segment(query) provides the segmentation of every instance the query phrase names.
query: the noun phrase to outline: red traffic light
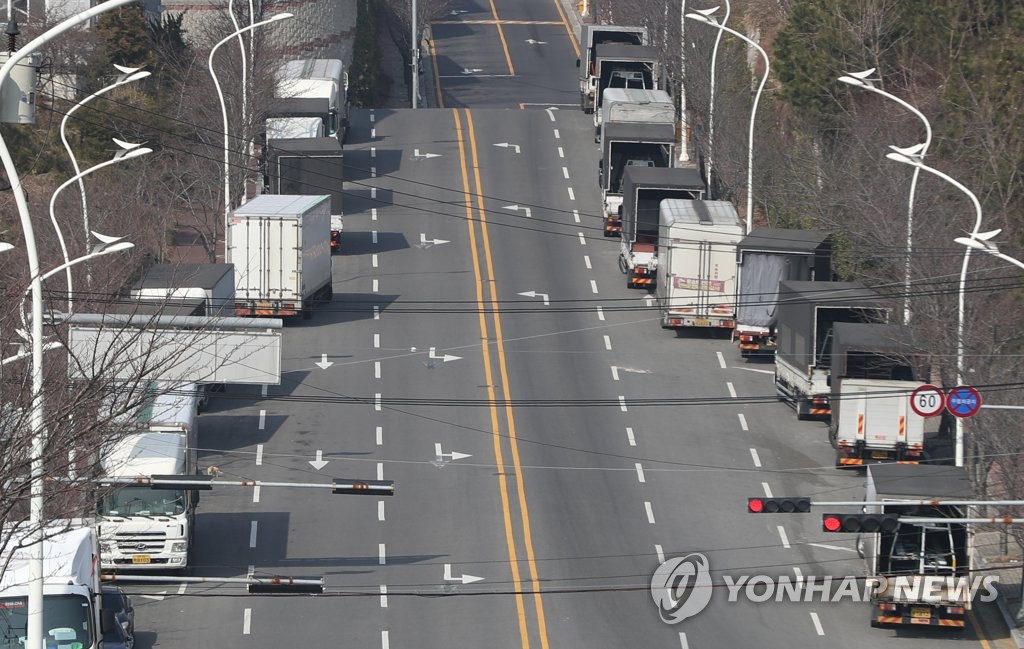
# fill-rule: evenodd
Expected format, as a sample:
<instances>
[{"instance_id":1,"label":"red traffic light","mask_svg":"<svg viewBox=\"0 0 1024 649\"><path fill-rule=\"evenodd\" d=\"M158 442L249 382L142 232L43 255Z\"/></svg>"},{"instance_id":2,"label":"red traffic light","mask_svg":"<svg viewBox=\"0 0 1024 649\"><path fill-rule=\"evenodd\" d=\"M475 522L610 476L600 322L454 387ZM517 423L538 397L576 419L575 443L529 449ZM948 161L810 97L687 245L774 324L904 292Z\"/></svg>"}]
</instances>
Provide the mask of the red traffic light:
<instances>
[{"instance_id":1,"label":"red traffic light","mask_svg":"<svg viewBox=\"0 0 1024 649\"><path fill-rule=\"evenodd\" d=\"M836 532L840 531L842 527L842 523L839 517L834 515L825 515L823 518L823 530L829 532Z\"/></svg>"},{"instance_id":2,"label":"red traffic light","mask_svg":"<svg viewBox=\"0 0 1024 649\"><path fill-rule=\"evenodd\" d=\"M895 532L899 526L899 516L895 514L824 514L822 520L823 530L827 532L866 533L882 532L889 533Z\"/></svg>"},{"instance_id":3,"label":"red traffic light","mask_svg":"<svg viewBox=\"0 0 1024 649\"><path fill-rule=\"evenodd\" d=\"M759 498L748 498L748 513L762 513L764 509L764 503L763 499Z\"/></svg>"},{"instance_id":4,"label":"red traffic light","mask_svg":"<svg viewBox=\"0 0 1024 649\"><path fill-rule=\"evenodd\" d=\"M812 499L805 497L767 498L753 497L748 499L748 513L806 513L810 512Z\"/></svg>"}]
</instances>

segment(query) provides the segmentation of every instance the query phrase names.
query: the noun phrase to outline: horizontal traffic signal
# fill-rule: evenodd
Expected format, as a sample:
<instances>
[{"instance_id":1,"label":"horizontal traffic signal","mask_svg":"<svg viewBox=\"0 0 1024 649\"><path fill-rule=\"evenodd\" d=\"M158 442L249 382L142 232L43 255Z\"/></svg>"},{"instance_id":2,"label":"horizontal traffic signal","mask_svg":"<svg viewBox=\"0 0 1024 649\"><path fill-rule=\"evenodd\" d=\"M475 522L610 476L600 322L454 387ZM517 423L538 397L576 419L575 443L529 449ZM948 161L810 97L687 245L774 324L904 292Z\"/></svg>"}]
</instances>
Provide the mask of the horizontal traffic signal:
<instances>
[{"instance_id":1,"label":"horizontal traffic signal","mask_svg":"<svg viewBox=\"0 0 1024 649\"><path fill-rule=\"evenodd\" d=\"M895 532L899 525L899 514L864 514L823 514L823 531L832 533L841 532L850 532L854 533L865 532L870 533L880 531L890 533Z\"/></svg>"},{"instance_id":2,"label":"horizontal traffic signal","mask_svg":"<svg viewBox=\"0 0 1024 649\"><path fill-rule=\"evenodd\" d=\"M807 497L767 498L754 497L748 499L748 513L808 513L811 509L811 499Z\"/></svg>"},{"instance_id":3,"label":"horizontal traffic signal","mask_svg":"<svg viewBox=\"0 0 1024 649\"><path fill-rule=\"evenodd\" d=\"M383 495L387 496L394 495L395 490L394 481L390 480L356 480L334 479L332 493L337 494L364 495Z\"/></svg>"}]
</instances>

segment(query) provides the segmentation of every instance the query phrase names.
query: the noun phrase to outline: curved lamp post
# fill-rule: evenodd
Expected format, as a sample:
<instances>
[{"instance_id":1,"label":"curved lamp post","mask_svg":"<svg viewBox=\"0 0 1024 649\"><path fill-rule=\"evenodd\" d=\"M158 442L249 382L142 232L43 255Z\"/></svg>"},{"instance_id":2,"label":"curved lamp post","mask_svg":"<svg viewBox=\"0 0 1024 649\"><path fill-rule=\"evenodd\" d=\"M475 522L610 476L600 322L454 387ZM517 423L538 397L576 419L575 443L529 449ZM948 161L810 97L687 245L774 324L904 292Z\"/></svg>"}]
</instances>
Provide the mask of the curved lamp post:
<instances>
[{"instance_id":1,"label":"curved lamp post","mask_svg":"<svg viewBox=\"0 0 1024 649\"><path fill-rule=\"evenodd\" d=\"M24 235L33 295L32 308L33 319L31 327L32 358L31 407L29 422L32 440L30 478L30 501L29 532L26 541L30 548L30 565L26 639L26 646L36 648L43 646L43 543L44 539L43 516L44 499L43 490L45 435L43 420L42 384L43 380L42 299L38 252L34 236L34 230L25 194L13 159L4 139L0 135L0 160L8 177ZM80 12L64 20L23 46L21 50L9 53L8 59L0 68L0 86L4 85L14 67L30 54L61 34L107 11L130 3L133 0L108 0Z\"/></svg>"},{"instance_id":2,"label":"curved lamp post","mask_svg":"<svg viewBox=\"0 0 1024 649\"><path fill-rule=\"evenodd\" d=\"M711 9L697 11L693 13L686 14L687 18L713 26L719 30L735 35L757 50L764 59L765 69L756 93L751 112L748 137L747 199L746 232L749 233L752 229L753 192L752 183L753 143L755 119L759 101L769 74L770 64L767 54L761 46L747 36L718 22L713 16L719 7L715 7Z\"/></svg>"},{"instance_id":3,"label":"curved lamp post","mask_svg":"<svg viewBox=\"0 0 1024 649\"><path fill-rule=\"evenodd\" d=\"M55 203L58 195L65 189L77 181L82 188L82 179L94 172L116 163L150 153L152 149L114 139L121 148L112 159L100 163L77 173L58 187L51 195L49 206L50 219L57 234L65 263L67 282L67 301L69 314L73 311L73 288L71 268L74 264L70 263L68 250L60 227L56 219L55 210ZM85 195L82 191L83 208L85 204Z\"/></svg>"},{"instance_id":4,"label":"curved lamp post","mask_svg":"<svg viewBox=\"0 0 1024 649\"><path fill-rule=\"evenodd\" d=\"M931 143L932 137L932 130L928 119L914 106L902 99L875 86L870 76L875 73L875 67L861 72L852 73L839 77L838 81L873 92L899 104L915 115L923 123L926 133L925 140L919 152L919 159L923 160ZM915 166L910 186L908 202L906 232L906 249L904 291L905 291L903 321L905 325L909 324L911 316L910 307L910 294L913 228L913 215L916 187L919 178L920 168Z\"/></svg>"},{"instance_id":5,"label":"curved lamp post","mask_svg":"<svg viewBox=\"0 0 1024 649\"><path fill-rule=\"evenodd\" d=\"M223 93L213 66L213 60L217 51L222 45L246 32L261 26L292 17L291 13L282 13L274 15L267 19L240 28L215 44L211 50L208 59L208 68L216 89L222 113L223 123L224 183L224 230L225 260L226 258L226 244L227 220L230 214L231 203L230 198L230 153L228 115Z\"/></svg>"},{"instance_id":6,"label":"curved lamp post","mask_svg":"<svg viewBox=\"0 0 1024 649\"><path fill-rule=\"evenodd\" d=\"M718 29L716 36L712 54L710 74L709 128L708 143L707 174L709 185L711 184L711 180L713 165L714 112L717 58L720 43L723 31ZM731 4L729 0L725 0L726 10L721 25L725 26L731 14Z\"/></svg>"},{"instance_id":7,"label":"curved lamp post","mask_svg":"<svg viewBox=\"0 0 1024 649\"><path fill-rule=\"evenodd\" d=\"M968 237L960 237L953 239L956 243L985 252L990 255L1024 269L1024 261L1019 260L1003 253L999 251L997 245L989 240L1001 232L1001 228L993 231L982 233L973 233Z\"/></svg>"},{"instance_id":8,"label":"curved lamp post","mask_svg":"<svg viewBox=\"0 0 1024 649\"><path fill-rule=\"evenodd\" d=\"M982 210L979 200L966 186L944 173L925 165L920 157L921 144L907 149L890 147L893 151L887 154L886 158L909 165L932 174L949 183L967 195L975 208L976 216L975 224L968 238L973 241L986 236L994 236L998 231L987 233L980 233L982 218ZM964 337L965 315L965 286L971 251L978 246L966 245L958 287L957 363L956 380L958 385L964 384ZM957 417L955 422L956 440L956 466L963 466L964 456L964 435L962 418Z\"/></svg>"}]
</instances>

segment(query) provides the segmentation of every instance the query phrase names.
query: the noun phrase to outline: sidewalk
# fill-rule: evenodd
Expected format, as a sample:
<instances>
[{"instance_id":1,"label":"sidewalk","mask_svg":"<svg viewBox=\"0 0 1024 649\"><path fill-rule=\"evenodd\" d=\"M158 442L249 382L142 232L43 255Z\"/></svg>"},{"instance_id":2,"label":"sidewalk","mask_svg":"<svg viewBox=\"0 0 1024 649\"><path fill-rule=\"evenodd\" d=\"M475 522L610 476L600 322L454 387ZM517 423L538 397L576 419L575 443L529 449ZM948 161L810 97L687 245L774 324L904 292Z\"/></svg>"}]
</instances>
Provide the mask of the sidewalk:
<instances>
[{"instance_id":1,"label":"sidewalk","mask_svg":"<svg viewBox=\"0 0 1024 649\"><path fill-rule=\"evenodd\" d=\"M994 576L998 578L997 588L999 592L998 607L1017 647L1024 649L1024 619L1016 617L1024 602L1022 598L1022 562L1024 555L1019 545L1012 537L1005 537L1002 531L997 530L989 531L977 531L975 538L975 545L978 558L978 567L982 572L976 573L981 576Z\"/></svg>"}]
</instances>

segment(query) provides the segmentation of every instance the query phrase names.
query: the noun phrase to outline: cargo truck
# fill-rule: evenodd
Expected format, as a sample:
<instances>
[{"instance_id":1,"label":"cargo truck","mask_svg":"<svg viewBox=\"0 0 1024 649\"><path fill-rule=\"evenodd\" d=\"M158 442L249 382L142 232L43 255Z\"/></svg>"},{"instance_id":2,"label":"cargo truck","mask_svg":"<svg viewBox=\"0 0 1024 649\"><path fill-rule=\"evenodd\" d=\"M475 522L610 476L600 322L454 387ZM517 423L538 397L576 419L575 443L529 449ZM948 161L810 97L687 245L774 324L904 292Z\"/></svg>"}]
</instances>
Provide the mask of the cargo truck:
<instances>
[{"instance_id":1,"label":"cargo truck","mask_svg":"<svg viewBox=\"0 0 1024 649\"><path fill-rule=\"evenodd\" d=\"M301 315L306 319L312 317L312 309L317 303L330 301L333 295L330 244L330 196L262 195L235 209L229 219L227 238L228 261L235 264L235 315L245 317L261 316L286 317Z\"/></svg>"},{"instance_id":2,"label":"cargo truck","mask_svg":"<svg viewBox=\"0 0 1024 649\"><path fill-rule=\"evenodd\" d=\"M235 281L233 264L223 263L181 263L179 264L157 264L149 268L143 276L133 287L130 294L135 299L148 303L181 304L190 304L197 300L202 307L192 315L209 316L233 315Z\"/></svg>"},{"instance_id":3,"label":"cargo truck","mask_svg":"<svg viewBox=\"0 0 1024 649\"><path fill-rule=\"evenodd\" d=\"M104 633L117 624L112 615L103 615L100 579L100 552L95 532L81 521L56 521L43 530L45 537L42 548L43 564L43 637L46 647L94 649L99 646ZM9 539L0 557L0 563L4 568L0 573L0 638L5 649L27 648L29 580L31 574L32 546L25 547L21 539ZM3 535L18 534L17 530L3 529Z\"/></svg>"},{"instance_id":4,"label":"cargo truck","mask_svg":"<svg viewBox=\"0 0 1024 649\"><path fill-rule=\"evenodd\" d=\"M329 194L331 198L330 217L331 253L341 253L341 236L343 232L343 148L335 138L303 138L299 139L269 140L266 147L264 164L266 193L284 195L318 195Z\"/></svg>"},{"instance_id":5,"label":"cargo truck","mask_svg":"<svg viewBox=\"0 0 1024 649\"><path fill-rule=\"evenodd\" d=\"M196 469L198 422L198 394L195 385L157 383L147 387L148 393L111 418L119 432L116 442L103 450L100 460L101 475L97 480L105 493L98 504L97 524L103 568L108 570L181 571L188 569L195 526L194 521L199 492L174 488L155 488L130 482L156 475L195 475ZM113 411L132 396L118 395L109 401L107 407Z\"/></svg>"},{"instance_id":6,"label":"cargo truck","mask_svg":"<svg viewBox=\"0 0 1024 649\"><path fill-rule=\"evenodd\" d=\"M744 228L733 205L725 201L667 199L660 202L660 216L656 294L661 314L661 327L674 329L694 327L730 328L734 325L737 282L736 245L743 236Z\"/></svg>"},{"instance_id":7,"label":"cargo truck","mask_svg":"<svg viewBox=\"0 0 1024 649\"><path fill-rule=\"evenodd\" d=\"M675 110L670 96L663 90L620 88L605 88L602 93L601 110L594 113L599 117L595 130L595 142L601 143L603 135L603 123L662 123L675 124Z\"/></svg>"},{"instance_id":8,"label":"cargo truck","mask_svg":"<svg viewBox=\"0 0 1024 649\"><path fill-rule=\"evenodd\" d=\"M834 326L831 383L832 418L829 427L829 438L837 453L837 467L856 467L875 462L901 462L916 463L924 460L925 419L910 408L910 394L925 383L920 378L929 376L930 372L925 355L914 346L910 330L901 325L837 322Z\"/></svg>"},{"instance_id":9,"label":"cargo truck","mask_svg":"<svg viewBox=\"0 0 1024 649\"><path fill-rule=\"evenodd\" d=\"M603 236L616 236L619 230L608 230L608 217L618 217L622 201L622 178L626 169L634 167L648 167L667 168L672 166L675 156L675 129L672 123L612 123L604 126L598 181L601 188L606 224Z\"/></svg>"},{"instance_id":10,"label":"cargo truck","mask_svg":"<svg viewBox=\"0 0 1024 649\"><path fill-rule=\"evenodd\" d=\"M301 59L284 62L278 69L275 90L275 104L271 109L266 125L267 140L325 136L336 137L342 144L346 139L349 122L350 103L347 97L348 78L343 62L338 59ZM315 125L317 118L321 122L320 126Z\"/></svg>"},{"instance_id":11,"label":"cargo truck","mask_svg":"<svg viewBox=\"0 0 1024 649\"><path fill-rule=\"evenodd\" d=\"M858 551L865 560L867 577L880 585L871 596L871 626L921 625L963 629L972 606L972 564L974 557L974 528L963 522L916 524L902 517L937 518L970 518L969 507L948 505L865 505L865 514L898 514L902 518L895 530L861 534L857 540ZM975 496L963 468L934 465L916 465L889 463L872 465L867 468L865 501L971 500Z\"/></svg>"},{"instance_id":12,"label":"cargo truck","mask_svg":"<svg viewBox=\"0 0 1024 649\"><path fill-rule=\"evenodd\" d=\"M774 383L779 398L793 405L798 419L829 419L831 415L830 394L830 379L834 324L840 322L887 323L890 311L881 295L857 282L819 282L782 280L778 288L777 335Z\"/></svg>"},{"instance_id":13,"label":"cargo truck","mask_svg":"<svg viewBox=\"0 0 1024 649\"><path fill-rule=\"evenodd\" d=\"M599 77L597 73L596 47L602 44L615 43L649 46L649 35L646 27L582 24L580 28L579 43L583 53L577 61L579 76L580 106L584 113L593 113L599 97L597 88Z\"/></svg>"},{"instance_id":14,"label":"cargo truck","mask_svg":"<svg viewBox=\"0 0 1024 649\"><path fill-rule=\"evenodd\" d=\"M595 95L597 105L593 111L595 126L599 126L603 117L601 112L606 89L658 90L661 82L661 71L660 56L657 48L649 46L623 43L602 43L594 47L595 71L596 82Z\"/></svg>"},{"instance_id":15,"label":"cargo truck","mask_svg":"<svg viewBox=\"0 0 1024 649\"><path fill-rule=\"evenodd\" d=\"M705 185L698 171L693 168L630 167L624 171L620 228L621 234L619 262L620 270L627 275L626 287L651 289L655 287L657 279L659 224L661 201L668 198L702 200L705 194Z\"/></svg>"},{"instance_id":16,"label":"cargo truck","mask_svg":"<svg viewBox=\"0 0 1024 649\"><path fill-rule=\"evenodd\" d=\"M742 357L773 355L776 350L778 285L781 280L814 281L829 281L831 277L831 237L828 233L813 230L754 228L737 246L737 256L741 278L737 308L737 319L732 338L738 342Z\"/></svg>"}]
</instances>

